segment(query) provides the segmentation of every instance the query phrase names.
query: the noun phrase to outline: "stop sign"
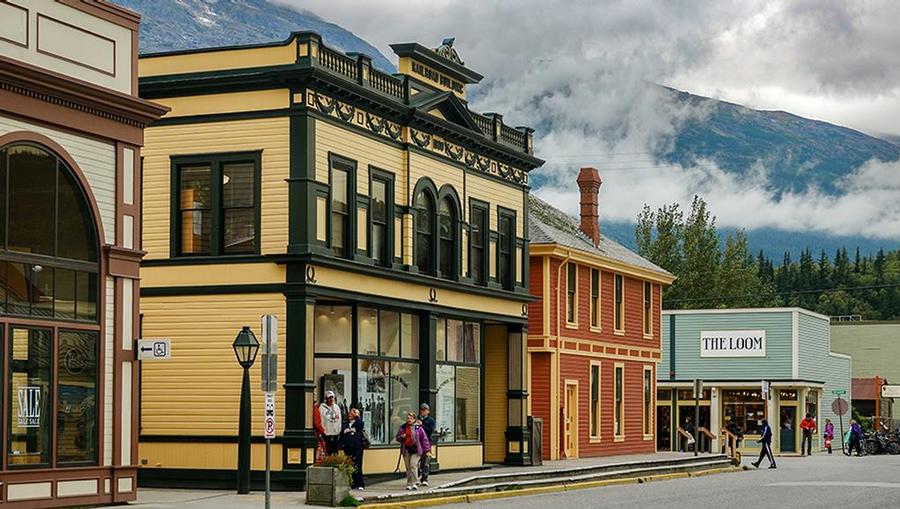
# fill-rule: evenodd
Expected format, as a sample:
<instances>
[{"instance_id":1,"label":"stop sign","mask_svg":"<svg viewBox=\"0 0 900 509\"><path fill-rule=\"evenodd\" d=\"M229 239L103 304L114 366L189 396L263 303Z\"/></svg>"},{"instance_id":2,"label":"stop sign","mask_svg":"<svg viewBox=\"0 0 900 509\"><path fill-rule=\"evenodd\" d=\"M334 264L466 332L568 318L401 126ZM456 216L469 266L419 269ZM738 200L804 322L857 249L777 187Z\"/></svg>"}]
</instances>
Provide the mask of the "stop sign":
<instances>
[{"instance_id":1,"label":"stop sign","mask_svg":"<svg viewBox=\"0 0 900 509\"><path fill-rule=\"evenodd\" d=\"M838 399L833 400L831 407L834 413L839 416L845 415L849 409L849 405L847 401L841 398L836 398Z\"/></svg>"}]
</instances>

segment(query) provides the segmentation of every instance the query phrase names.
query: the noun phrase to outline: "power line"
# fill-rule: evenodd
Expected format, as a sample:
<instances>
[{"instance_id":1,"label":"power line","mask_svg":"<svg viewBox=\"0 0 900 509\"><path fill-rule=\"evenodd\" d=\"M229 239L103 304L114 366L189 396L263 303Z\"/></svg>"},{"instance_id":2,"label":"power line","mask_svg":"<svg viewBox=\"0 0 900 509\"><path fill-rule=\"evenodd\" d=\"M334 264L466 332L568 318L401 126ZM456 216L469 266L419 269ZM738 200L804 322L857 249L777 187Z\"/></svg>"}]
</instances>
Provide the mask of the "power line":
<instances>
[{"instance_id":1,"label":"power line","mask_svg":"<svg viewBox=\"0 0 900 509\"><path fill-rule=\"evenodd\" d=\"M871 285L822 289L814 289L792 290L779 292L775 292L766 295L778 296L793 295L831 293L841 291L855 291L894 288L900 288L900 283L891 283L893 284ZM720 296L674 299L667 299L663 302L671 303L692 302L700 302L714 300L734 300L748 298L758 297L760 294L746 294L742 295Z\"/></svg>"}]
</instances>

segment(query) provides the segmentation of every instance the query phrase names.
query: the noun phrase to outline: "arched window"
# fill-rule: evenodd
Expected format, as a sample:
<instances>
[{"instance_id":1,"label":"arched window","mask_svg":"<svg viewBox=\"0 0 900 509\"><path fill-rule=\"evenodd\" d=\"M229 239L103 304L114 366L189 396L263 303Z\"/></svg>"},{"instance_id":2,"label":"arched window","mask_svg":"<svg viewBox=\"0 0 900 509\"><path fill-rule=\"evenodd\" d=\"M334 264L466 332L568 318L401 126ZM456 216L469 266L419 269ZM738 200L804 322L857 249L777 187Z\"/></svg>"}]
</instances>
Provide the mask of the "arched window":
<instances>
[{"instance_id":1,"label":"arched window","mask_svg":"<svg viewBox=\"0 0 900 509\"><path fill-rule=\"evenodd\" d=\"M98 235L86 197L77 182L74 173L63 160L39 145L28 143L17 143L0 148L0 269L0 314L21 315L40 318L96 322L98 294Z\"/></svg>"},{"instance_id":2,"label":"arched window","mask_svg":"<svg viewBox=\"0 0 900 509\"><path fill-rule=\"evenodd\" d=\"M415 230L416 234L415 243L415 262L420 272L427 273L433 273L434 269L433 259L434 245L434 202L430 193L424 190L417 192L414 202L415 213Z\"/></svg>"},{"instance_id":3,"label":"arched window","mask_svg":"<svg viewBox=\"0 0 900 509\"><path fill-rule=\"evenodd\" d=\"M29 142L17 142L0 148L0 320L0 331L5 324L6 363L0 367L10 416L2 433L10 469L36 467L51 468L97 464L100 440L98 404L100 323L98 319L99 235L90 204L73 171L64 160L42 146Z\"/></svg>"},{"instance_id":4,"label":"arched window","mask_svg":"<svg viewBox=\"0 0 900 509\"><path fill-rule=\"evenodd\" d=\"M456 232L457 216L455 204L449 196L440 200L438 221L439 241L439 254L440 276L446 278L455 278L458 272L456 268L457 239L458 237Z\"/></svg>"}]
</instances>

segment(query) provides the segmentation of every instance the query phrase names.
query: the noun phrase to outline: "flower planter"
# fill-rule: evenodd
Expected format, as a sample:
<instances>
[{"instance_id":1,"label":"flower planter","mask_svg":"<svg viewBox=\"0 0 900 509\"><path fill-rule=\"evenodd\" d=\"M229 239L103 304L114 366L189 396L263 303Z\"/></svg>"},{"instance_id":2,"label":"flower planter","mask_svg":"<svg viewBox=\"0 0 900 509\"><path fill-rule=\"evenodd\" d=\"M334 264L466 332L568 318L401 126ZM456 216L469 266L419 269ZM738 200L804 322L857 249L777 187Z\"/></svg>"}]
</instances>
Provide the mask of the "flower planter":
<instances>
[{"instance_id":1,"label":"flower planter","mask_svg":"<svg viewBox=\"0 0 900 509\"><path fill-rule=\"evenodd\" d=\"M349 495L350 491L349 482L346 475L337 469L332 467L310 466L307 470L307 488L306 503L310 505L329 506L333 507L338 506L343 499Z\"/></svg>"}]
</instances>

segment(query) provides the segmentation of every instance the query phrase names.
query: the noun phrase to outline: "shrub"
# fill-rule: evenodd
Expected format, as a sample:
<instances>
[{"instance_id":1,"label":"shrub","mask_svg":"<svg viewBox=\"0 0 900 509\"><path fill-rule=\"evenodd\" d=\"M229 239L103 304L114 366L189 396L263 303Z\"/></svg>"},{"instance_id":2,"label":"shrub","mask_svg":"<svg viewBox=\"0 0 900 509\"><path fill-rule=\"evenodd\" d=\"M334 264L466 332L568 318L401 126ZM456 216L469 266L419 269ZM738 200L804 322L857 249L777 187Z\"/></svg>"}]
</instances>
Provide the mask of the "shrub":
<instances>
[{"instance_id":1,"label":"shrub","mask_svg":"<svg viewBox=\"0 0 900 509\"><path fill-rule=\"evenodd\" d=\"M352 483L352 475L356 470L356 469L351 458L346 455L342 450L337 453L325 456L322 460L319 466L336 468L346 476L348 483Z\"/></svg>"}]
</instances>

